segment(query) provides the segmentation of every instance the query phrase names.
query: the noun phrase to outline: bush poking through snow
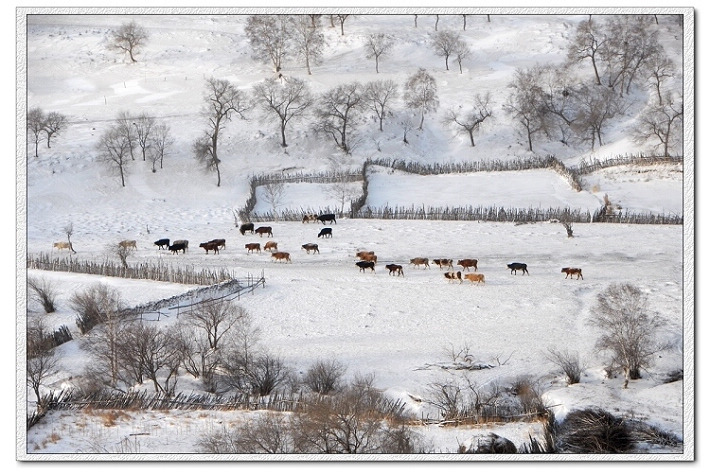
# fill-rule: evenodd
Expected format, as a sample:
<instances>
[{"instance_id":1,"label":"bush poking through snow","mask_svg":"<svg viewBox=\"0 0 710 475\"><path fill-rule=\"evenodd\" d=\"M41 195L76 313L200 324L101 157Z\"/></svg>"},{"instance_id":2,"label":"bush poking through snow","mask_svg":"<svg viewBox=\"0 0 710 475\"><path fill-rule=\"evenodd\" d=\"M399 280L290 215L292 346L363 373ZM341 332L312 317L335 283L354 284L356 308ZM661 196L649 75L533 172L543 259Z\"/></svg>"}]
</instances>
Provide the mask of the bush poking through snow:
<instances>
[{"instance_id":1,"label":"bush poking through snow","mask_svg":"<svg viewBox=\"0 0 710 475\"><path fill-rule=\"evenodd\" d=\"M590 408L571 412L559 426L557 430L557 437L558 447L562 453L601 454L610 454L627 453L634 445L630 430L623 420L600 408Z\"/></svg>"}]
</instances>

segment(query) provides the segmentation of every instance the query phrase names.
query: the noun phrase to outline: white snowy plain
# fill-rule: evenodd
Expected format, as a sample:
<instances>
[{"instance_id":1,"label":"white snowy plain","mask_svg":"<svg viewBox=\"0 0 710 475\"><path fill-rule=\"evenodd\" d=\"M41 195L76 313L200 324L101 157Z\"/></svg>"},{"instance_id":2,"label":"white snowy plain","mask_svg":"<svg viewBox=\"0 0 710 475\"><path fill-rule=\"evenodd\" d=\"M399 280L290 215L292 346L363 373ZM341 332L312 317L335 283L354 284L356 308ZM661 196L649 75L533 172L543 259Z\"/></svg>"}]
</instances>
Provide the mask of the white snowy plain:
<instances>
[{"instance_id":1,"label":"white snowy plain","mask_svg":"<svg viewBox=\"0 0 710 475\"><path fill-rule=\"evenodd\" d=\"M448 375L427 365L445 361L452 350L469 346L475 358L495 367L470 376L480 384L505 384L526 375L542 382L545 399L560 419L573 409L600 407L618 416L639 419L692 443L692 411L687 411L693 316L687 314L688 266L683 226L575 223L572 240L558 222L520 224L493 222L337 219L331 239L316 238L321 225L270 221L279 250L291 252L292 263L273 262L268 253L247 254L243 244L267 239L238 233L232 215L248 198L248 178L253 174L357 167L368 156L440 163L526 157L525 145L500 107L515 69L549 61L562 62L564 47L583 15L529 15L473 16L464 35L474 51L460 74L457 67L447 72L428 46L433 30L433 15L420 15L416 30L411 15L358 15L345 23L345 35L323 23L327 44L322 62L309 77L299 63L288 63L285 73L307 79L315 92L352 80L394 79L401 84L418 67L426 67L439 82L440 112L460 105L475 92L491 92L496 102L496 117L477 134L476 148L441 122L441 114L426 115L423 131L413 130L405 147L397 122L386 122L383 133L371 122L358 125L359 145L350 156L342 154L302 122L289 129L289 147L281 148L276 128L253 118L231 121L222 137L222 186L216 188L214 175L200 171L191 155L191 143L206 126L200 111L205 78L214 75L245 89L272 75L268 66L251 59L242 16L206 15L132 16L151 36L136 64L106 49L106 34L130 18L122 15L48 15L30 17L27 23L27 105L68 114L71 125L35 158L30 144L26 158L26 253L61 255L51 244L63 240L62 228L72 222L77 259L103 261L107 244L134 238L139 244L130 261L229 269L238 276L265 274L266 285L239 301L261 330L261 342L301 372L320 357L335 358L348 366L348 376L373 373L376 386L391 397L406 400L414 416L437 416L425 402L430 383ZM683 166L658 165L629 169L618 167L586 177L589 187L578 193L551 171L504 172L422 177L384 172L372 177L368 204L372 206L434 206L567 207L595 211L606 196L630 211L683 214ZM53 411L24 435L24 413L19 418L18 437L31 461L67 458L182 460L195 453L197 440L216 427L237 423L248 414L211 411L130 412L116 425L105 428L96 412ZM593 351L598 331L586 323L597 296L612 283L632 282L647 295L650 308L669 320L660 338L674 343L639 380L622 390L623 379L604 377L604 359ZM187 292L190 286L33 270L26 274L53 280L60 289L57 312L44 317L51 326L68 325L76 339L57 348L63 367L44 389L68 387L87 361L69 301L73 293L99 282L115 288L128 304L140 304ZM97 139L120 111L145 112L168 122L175 138L164 168L154 173L140 158L131 164L125 186L95 159ZM479 435L494 432L520 445L539 429L535 425L511 424L492 427L427 427L420 430L438 454L452 454ZM608 131L605 145L593 151L540 141L538 154L552 153L570 167L590 157L603 159L650 150L628 140L630 116ZM449 283L439 268L421 269L408 265L417 256L431 258L477 258L486 285ZM288 185L281 207L338 207L324 185ZM578 351L587 365L580 383L567 387L560 371L545 356L549 348ZM400 39L392 55L381 62L379 75L362 50L366 34L387 30ZM163 237L190 240L191 248L185 255L158 250L153 241ZM354 253L364 249L378 253L376 272L359 272ZM665 47L680 57L683 45L674 39L670 22L660 26ZM228 246L217 255L203 253L196 243L225 237ZM527 262L530 276L511 275L505 264L515 261ZM202 391L199 383L184 375L177 386L182 393ZM585 280L565 279L560 267L582 267ZM460 29L460 15L442 16L438 28ZM20 387L19 410L33 410L32 393ZM687 379L663 385L666 373L685 368ZM404 264L404 277L390 276L383 266L387 263ZM305 254L300 245L319 242L320 254ZM27 302L28 313L42 313L36 303ZM255 211L269 211L261 199Z\"/></svg>"}]
</instances>

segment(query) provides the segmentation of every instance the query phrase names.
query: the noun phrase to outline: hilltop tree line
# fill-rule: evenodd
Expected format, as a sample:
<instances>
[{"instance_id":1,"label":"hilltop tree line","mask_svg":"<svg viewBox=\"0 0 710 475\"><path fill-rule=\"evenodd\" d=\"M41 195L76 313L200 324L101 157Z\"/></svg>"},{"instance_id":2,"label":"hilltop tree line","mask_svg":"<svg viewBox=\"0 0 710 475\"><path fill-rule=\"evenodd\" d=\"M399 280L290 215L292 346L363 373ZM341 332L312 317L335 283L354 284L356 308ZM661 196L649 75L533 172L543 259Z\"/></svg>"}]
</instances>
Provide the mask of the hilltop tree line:
<instances>
[{"instance_id":1,"label":"hilltop tree line","mask_svg":"<svg viewBox=\"0 0 710 475\"><path fill-rule=\"evenodd\" d=\"M653 143L657 151L666 156L678 150L682 142L683 97L669 85L682 74L660 43L657 17L652 15L590 15L588 19L579 23L567 47L565 61L516 69L513 79L497 98L489 92L473 92L458 105L442 112L441 123L468 138L472 148L483 126L500 113L513 119L529 153L542 141L556 141L569 145L587 145L593 150L604 144L606 134L617 120L635 106L633 98L646 91L648 102L638 116L633 139L639 143ZM423 130L426 115L433 116L440 108L438 84L433 74L422 67L412 72L403 84L387 79L366 82L350 81L316 94L307 80L283 72L285 63L301 61L310 76L314 65L321 63L324 49L323 15L252 15L247 18L245 30L253 58L271 66L276 74L246 89L212 76L205 81L204 104L201 113L205 120L204 132L192 142L192 154L200 166L216 174L217 186L221 185L220 134L235 117L246 120L253 118L277 128L281 147L288 147L289 132L298 121L305 124L345 154L351 154L361 141L359 134L367 122L374 121L380 132L387 120L401 129L403 143L408 145L407 133L415 128ZM151 160L153 173L161 165L171 140L167 124L143 115L134 118L127 112L122 112L97 144L98 158L118 173L124 187L127 167L135 160L134 150L139 150L143 159ZM435 31L429 39L432 52L443 59L447 71L453 58L463 74L462 62L471 56L473 43L459 31L438 29L438 14ZM28 113L28 128L34 138L36 157L40 134L46 134L47 141L66 127L67 118L53 111L46 115L36 107ZM148 34L132 21L113 32L111 44L135 61L135 55L147 42ZM366 57L375 61L375 71L379 73L381 63L401 41L389 33L371 33L364 38ZM329 15L331 27L340 26L341 35L345 34L344 23L354 15ZM463 33L466 29L466 15L463 15Z\"/></svg>"}]
</instances>

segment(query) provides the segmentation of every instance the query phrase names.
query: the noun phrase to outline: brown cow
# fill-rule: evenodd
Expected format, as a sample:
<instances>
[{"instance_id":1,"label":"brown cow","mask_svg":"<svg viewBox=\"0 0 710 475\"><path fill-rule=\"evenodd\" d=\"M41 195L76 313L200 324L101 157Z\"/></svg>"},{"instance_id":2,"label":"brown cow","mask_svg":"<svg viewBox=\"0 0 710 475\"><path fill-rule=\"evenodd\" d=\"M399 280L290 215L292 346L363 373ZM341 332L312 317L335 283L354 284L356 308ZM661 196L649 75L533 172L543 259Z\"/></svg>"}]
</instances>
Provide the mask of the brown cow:
<instances>
[{"instance_id":1,"label":"brown cow","mask_svg":"<svg viewBox=\"0 0 710 475\"><path fill-rule=\"evenodd\" d=\"M461 271L456 271L458 272L447 272L444 274L445 278L451 281L455 280L459 280L460 284L462 282Z\"/></svg>"},{"instance_id":2,"label":"brown cow","mask_svg":"<svg viewBox=\"0 0 710 475\"><path fill-rule=\"evenodd\" d=\"M392 275L396 275L403 276L403 269L401 265L391 264L384 266L389 270L389 274Z\"/></svg>"},{"instance_id":3,"label":"brown cow","mask_svg":"<svg viewBox=\"0 0 710 475\"><path fill-rule=\"evenodd\" d=\"M306 250L308 255L312 250L314 253L319 252L318 244L312 243L308 243L303 245L302 244L302 249Z\"/></svg>"},{"instance_id":4,"label":"brown cow","mask_svg":"<svg viewBox=\"0 0 710 475\"><path fill-rule=\"evenodd\" d=\"M131 248L136 249L137 249L137 244L135 240L126 240L119 242L119 246L125 249Z\"/></svg>"},{"instance_id":5,"label":"brown cow","mask_svg":"<svg viewBox=\"0 0 710 475\"><path fill-rule=\"evenodd\" d=\"M277 242L272 241L268 241L264 246L264 250L267 251L274 249L272 250L278 250L278 247Z\"/></svg>"},{"instance_id":6,"label":"brown cow","mask_svg":"<svg viewBox=\"0 0 710 475\"><path fill-rule=\"evenodd\" d=\"M248 253L255 251L259 252L261 251L261 247L260 243L247 243L249 244L245 244L245 248L247 249Z\"/></svg>"},{"instance_id":7,"label":"brown cow","mask_svg":"<svg viewBox=\"0 0 710 475\"><path fill-rule=\"evenodd\" d=\"M262 238L263 234L267 234L268 237L273 237L272 228L273 227L267 226L262 226L254 230L254 233L259 234Z\"/></svg>"},{"instance_id":8,"label":"brown cow","mask_svg":"<svg viewBox=\"0 0 710 475\"><path fill-rule=\"evenodd\" d=\"M68 242L55 242L54 244L53 242L53 247L56 248L60 250L62 249L66 249L71 250L71 244Z\"/></svg>"},{"instance_id":9,"label":"brown cow","mask_svg":"<svg viewBox=\"0 0 710 475\"><path fill-rule=\"evenodd\" d=\"M457 262L457 266L458 265L462 266L463 270L470 270L470 267L473 267L476 272L477 270L477 265L478 261L475 259L462 259Z\"/></svg>"},{"instance_id":10,"label":"brown cow","mask_svg":"<svg viewBox=\"0 0 710 475\"><path fill-rule=\"evenodd\" d=\"M439 266L441 270L445 265L448 269L449 268L453 269L453 260L451 259L435 259L434 258L433 263Z\"/></svg>"},{"instance_id":11,"label":"brown cow","mask_svg":"<svg viewBox=\"0 0 710 475\"><path fill-rule=\"evenodd\" d=\"M485 278L483 274L471 273L470 274L466 274L464 275L464 279L471 281L473 283L485 283Z\"/></svg>"},{"instance_id":12,"label":"brown cow","mask_svg":"<svg viewBox=\"0 0 710 475\"><path fill-rule=\"evenodd\" d=\"M374 251L360 251L356 253L356 257L360 259L365 259L363 258L370 255L374 255Z\"/></svg>"},{"instance_id":13,"label":"brown cow","mask_svg":"<svg viewBox=\"0 0 710 475\"><path fill-rule=\"evenodd\" d=\"M376 263L377 261L377 256L373 253L369 254L367 254L362 256L361 259L363 261Z\"/></svg>"},{"instance_id":14,"label":"brown cow","mask_svg":"<svg viewBox=\"0 0 710 475\"><path fill-rule=\"evenodd\" d=\"M424 268L429 268L429 259L427 258L414 258L410 260L410 264L416 265L414 266L417 267L420 265L424 265L426 267Z\"/></svg>"},{"instance_id":15,"label":"brown cow","mask_svg":"<svg viewBox=\"0 0 710 475\"><path fill-rule=\"evenodd\" d=\"M571 275L573 275L571 276L577 275L577 279L578 281L581 277L583 281L582 269L580 268L572 268L564 267L566 268L562 268L561 272L566 274L565 280L566 279Z\"/></svg>"},{"instance_id":16,"label":"brown cow","mask_svg":"<svg viewBox=\"0 0 710 475\"><path fill-rule=\"evenodd\" d=\"M213 243L214 243L218 245L221 249L225 249L226 247L226 240L224 239L214 239L208 242Z\"/></svg>"},{"instance_id":17,"label":"brown cow","mask_svg":"<svg viewBox=\"0 0 710 475\"><path fill-rule=\"evenodd\" d=\"M273 258L277 261L283 260L287 262L291 262L290 255L290 253L286 252L273 252L272 254L272 258Z\"/></svg>"},{"instance_id":18,"label":"brown cow","mask_svg":"<svg viewBox=\"0 0 710 475\"><path fill-rule=\"evenodd\" d=\"M219 252L219 245L215 242L205 242L199 244L199 247L204 248L206 252L206 254L211 250L212 250L214 254L220 253Z\"/></svg>"}]
</instances>

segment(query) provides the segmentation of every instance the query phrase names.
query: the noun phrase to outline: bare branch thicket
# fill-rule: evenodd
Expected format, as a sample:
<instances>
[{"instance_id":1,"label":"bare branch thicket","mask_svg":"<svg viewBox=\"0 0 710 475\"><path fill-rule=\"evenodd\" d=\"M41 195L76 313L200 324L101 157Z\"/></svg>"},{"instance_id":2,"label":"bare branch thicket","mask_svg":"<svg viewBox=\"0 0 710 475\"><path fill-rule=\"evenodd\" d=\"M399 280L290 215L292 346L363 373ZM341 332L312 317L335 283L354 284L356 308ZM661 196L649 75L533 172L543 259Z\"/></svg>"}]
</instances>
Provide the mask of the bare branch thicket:
<instances>
[{"instance_id":1,"label":"bare branch thicket","mask_svg":"<svg viewBox=\"0 0 710 475\"><path fill-rule=\"evenodd\" d=\"M163 161L168 149L175 142L170 133L170 127L166 124L162 122L158 122L155 126L151 135L150 142L147 146L149 160L150 160L153 174L156 172L156 164L159 163L162 170L163 166Z\"/></svg>"},{"instance_id":2,"label":"bare branch thicket","mask_svg":"<svg viewBox=\"0 0 710 475\"><path fill-rule=\"evenodd\" d=\"M289 77L284 84L275 79L267 79L253 86L253 92L255 103L262 113L262 119L266 121L273 120L278 123L281 137L281 147L287 147L286 136L287 125L293 120L305 117L314 102L314 98L307 83L301 79Z\"/></svg>"},{"instance_id":3,"label":"bare branch thicket","mask_svg":"<svg viewBox=\"0 0 710 475\"><path fill-rule=\"evenodd\" d=\"M374 33L368 35L365 42L366 56L369 59L374 58L376 66L376 73L379 73L379 65L380 57L385 56L389 53L394 45L394 37L384 33Z\"/></svg>"},{"instance_id":4,"label":"bare branch thicket","mask_svg":"<svg viewBox=\"0 0 710 475\"><path fill-rule=\"evenodd\" d=\"M398 85L392 80L379 80L366 83L363 94L364 101L369 109L373 111L378 119L379 125L379 130L383 132L383 121L387 116L392 114L390 110L391 106L391 102L398 98Z\"/></svg>"},{"instance_id":5,"label":"bare branch thicket","mask_svg":"<svg viewBox=\"0 0 710 475\"><path fill-rule=\"evenodd\" d=\"M203 113L207 118L209 125L203 136L195 140L192 149L196 160L207 170L217 172L217 186L221 186L221 175L219 166L221 162L218 153L219 136L226 123L230 121L233 115L237 114L240 118L245 119L245 113L252 107L245 93L238 89L228 81L212 77L206 80L207 91Z\"/></svg>"},{"instance_id":6,"label":"bare branch thicket","mask_svg":"<svg viewBox=\"0 0 710 475\"><path fill-rule=\"evenodd\" d=\"M346 366L337 360L333 359L329 361L323 360L316 361L307 371L303 378L303 382L308 388L317 393L322 394L329 394L340 389L343 385L343 377L346 371Z\"/></svg>"},{"instance_id":7,"label":"bare branch thicket","mask_svg":"<svg viewBox=\"0 0 710 475\"><path fill-rule=\"evenodd\" d=\"M472 147L475 146L474 137L474 132L478 131L483 123L485 121L492 116L491 100L489 92L484 95L476 94L473 101L473 105L469 111L459 113L459 112L450 109L444 119L444 123L454 125L466 132L469 138Z\"/></svg>"},{"instance_id":8,"label":"bare branch thicket","mask_svg":"<svg viewBox=\"0 0 710 475\"><path fill-rule=\"evenodd\" d=\"M35 394L38 413L43 413L46 409L43 404L41 389L46 383L48 378L50 378L58 372L60 368L59 359L55 354L53 349L39 353L30 358L28 354L26 361L26 382Z\"/></svg>"},{"instance_id":9,"label":"bare branch thicket","mask_svg":"<svg viewBox=\"0 0 710 475\"><path fill-rule=\"evenodd\" d=\"M641 379L641 370L651 366L655 355L664 350L668 349L669 345L659 340L657 332L667 324L666 319L657 314L649 314L647 296L637 287L628 283L620 283L611 285L597 296L597 303L592 309L588 324L600 331L595 347L600 352L609 355L609 368L622 370L624 377L624 388L628 387L629 380Z\"/></svg>"},{"instance_id":10,"label":"bare branch thicket","mask_svg":"<svg viewBox=\"0 0 710 475\"><path fill-rule=\"evenodd\" d=\"M33 291L33 300L41 305L46 313L53 313L56 309L57 290L54 284L47 279L35 278L29 277L27 281L28 288Z\"/></svg>"},{"instance_id":11,"label":"bare branch thicket","mask_svg":"<svg viewBox=\"0 0 710 475\"><path fill-rule=\"evenodd\" d=\"M132 122L132 126L136 129L136 140L141 150L143 161L146 161L147 153L151 144L152 133L157 124L155 118L151 117L144 113L142 113Z\"/></svg>"},{"instance_id":12,"label":"bare branch thicket","mask_svg":"<svg viewBox=\"0 0 710 475\"><path fill-rule=\"evenodd\" d=\"M207 341L209 349L214 350L219 349L223 339L229 335L230 330L235 329L243 321L247 321L249 316L246 310L242 307L230 301L224 300L213 300L211 301L205 301L193 307L187 314L187 320L202 332Z\"/></svg>"},{"instance_id":13,"label":"bare branch thicket","mask_svg":"<svg viewBox=\"0 0 710 475\"><path fill-rule=\"evenodd\" d=\"M568 385L576 384L580 382L581 376L585 368L580 358L578 353L567 350L559 350L552 348L548 348L546 358L561 369L566 376L566 380Z\"/></svg>"},{"instance_id":14,"label":"bare branch thicket","mask_svg":"<svg viewBox=\"0 0 710 475\"><path fill-rule=\"evenodd\" d=\"M419 130L423 130L423 125L425 113L430 112L434 112L438 109L439 101L437 91L437 86L435 78L424 69L420 68L417 72L411 75L407 80L404 89L404 99L406 107L414 111L419 111L420 117Z\"/></svg>"},{"instance_id":15,"label":"bare branch thicket","mask_svg":"<svg viewBox=\"0 0 710 475\"><path fill-rule=\"evenodd\" d=\"M109 47L128 54L132 63L137 61L134 56L139 53L141 48L145 45L148 39L148 35L145 30L134 21L122 24L117 30L111 32Z\"/></svg>"},{"instance_id":16,"label":"bare branch thicket","mask_svg":"<svg viewBox=\"0 0 710 475\"><path fill-rule=\"evenodd\" d=\"M594 86L581 86L574 94L574 99L577 111L572 129L580 143L590 143L592 150L604 144L603 137L611 120L624 111L627 106L626 100L620 97L610 88Z\"/></svg>"}]
</instances>

